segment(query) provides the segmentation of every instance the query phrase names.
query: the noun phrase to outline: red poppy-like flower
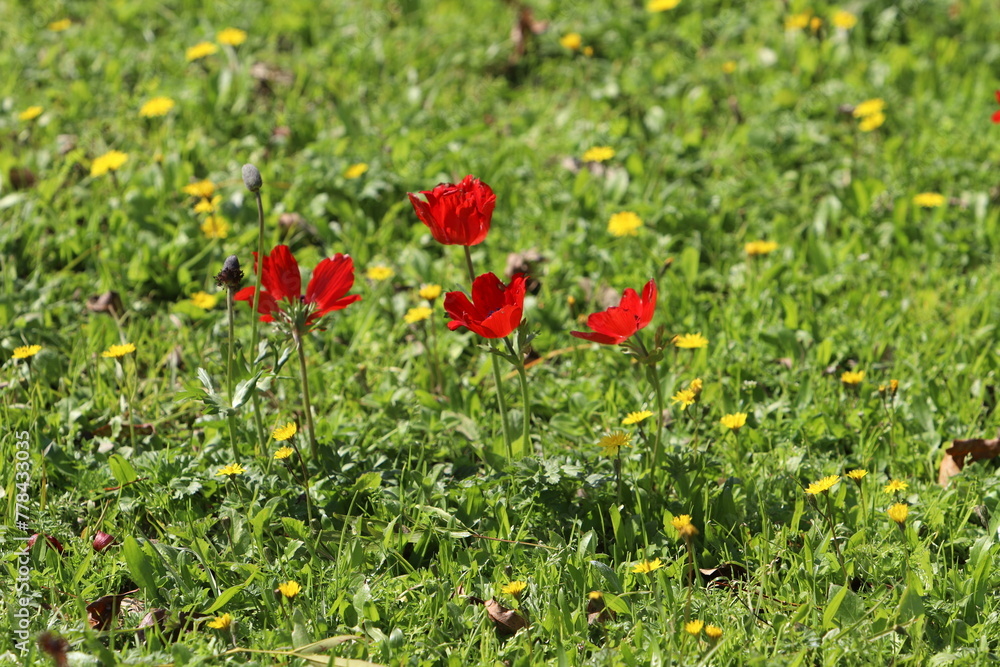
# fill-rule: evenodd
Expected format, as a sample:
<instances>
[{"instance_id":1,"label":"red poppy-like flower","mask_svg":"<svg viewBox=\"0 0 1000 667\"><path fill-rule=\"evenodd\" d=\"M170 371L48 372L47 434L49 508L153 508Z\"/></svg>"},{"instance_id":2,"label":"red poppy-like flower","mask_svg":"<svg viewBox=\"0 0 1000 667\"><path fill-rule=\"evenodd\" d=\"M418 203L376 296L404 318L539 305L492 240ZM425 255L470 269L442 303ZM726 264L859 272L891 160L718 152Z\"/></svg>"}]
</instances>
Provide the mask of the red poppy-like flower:
<instances>
[{"instance_id":1,"label":"red poppy-like flower","mask_svg":"<svg viewBox=\"0 0 1000 667\"><path fill-rule=\"evenodd\" d=\"M495 339L506 337L520 325L522 319L526 277L524 274L516 274L506 287L493 273L486 273L475 278L472 287L472 300L463 292L450 292L445 295L444 308L453 321L447 323L450 330L463 326L485 338Z\"/></svg>"},{"instance_id":2,"label":"red poppy-like flower","mask_svg":"<svg viewBox=\"0 0 1000 667\"><path fill-rule=\"evenodd\" d=\"M645 286L641 298L631 287L625 290L618 306L611 307L604 311L591 314L587 320L587 325L594 333L572 331L570 335L602 344L619 344L649 324L654 314L657 297L657 286L651 279Z\"/></svg>"},{"instance_id":3,"label":"red poppy-like flower","mask_svg":"<svg viewBox=\"0 0 1000 667\"><path fill-rule=\"evenodd\" d=\"M1000 124L1000 109L992 114L992 122L996 124ZM1000 90L994 92L998 103L1000 103Z\"/></svg>"},{"instance_id":4,"label":"red poppy-like flower","mask_svg":"<svg viewBox=\"0 0 1000 667\"><path fill-rule=\"evenodd\" d=\"M49 535L44 535L45 539L52 548L61 554L64 552L64 548L60 541L54 537ZM28 549L32 548L40 535L38 532L29 537L26 543Z\"/></svg>"},{"instance_id":5,"label":"red poppy-like flower","mask_svg":"<svg viewBox=\"0 0 1000 667\"><path fill-rule=\"evenodd\" d=\"M354 284L354 267L352 257L339 253L331 258L325 258L316 267L306 289L305 296L301 296L301 278L297 262L286 245L279 245L272 250L270 255L263 258L261 270L262 290L259 299L258 310L262 322L273 322L277 317L287 322L292 322L291 311L297 309L299 304L305 304L307 311L304 323L307 327L329 312L342 309L362 298L358 295L345 295ZM235 293L234 300L246 301L252 306L255 291L255 287L249 286ZM257 253L253 253L257 270Z\"/></svg>"},{"instance_id":6,"label":"red poppy-like flower","mask_svg":"<svg viewBox=\"0 0 1000 667\"><path fill-rule=\"evenodd\" d=\"M483 242L490 228L492 214L495 206L496 198L491 187L469 174L458 184L440 184L430 191L420 191L426 202L413 193L407 194L419 219L429 228L434 239L441 244L471 246Z\"/></svg>"}]
</instances>

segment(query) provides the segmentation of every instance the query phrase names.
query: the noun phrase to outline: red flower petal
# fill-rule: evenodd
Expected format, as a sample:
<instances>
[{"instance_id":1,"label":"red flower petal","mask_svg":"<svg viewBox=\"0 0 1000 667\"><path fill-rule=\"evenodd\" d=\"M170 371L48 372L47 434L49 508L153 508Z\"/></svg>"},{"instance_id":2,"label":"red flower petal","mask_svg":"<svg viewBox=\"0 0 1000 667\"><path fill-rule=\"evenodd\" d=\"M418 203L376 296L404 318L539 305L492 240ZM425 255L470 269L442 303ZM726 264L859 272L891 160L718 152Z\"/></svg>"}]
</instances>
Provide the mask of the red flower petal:
<instances>
[{"instance_id":1,"label":"red flower petal","mask_svg":"<svg viewBox=\"0 0 1000 667\"><path fill-rule=\"evenodd\" d=\"M301 295L301 278L297 262L286 245L279 245L272 250L270 255L264 257L261 278L262 285L273 298L278 301L285 299L298 300Z\"/></svg>"},{"instance_id":2,"label":"red flower petal","mask_svg":"<svg viewBox=\"0 0 1000 667\"><path fill-rule=\"evenodd\" d=\"M583 339L602 344L606 344L615 345L625 340L618 337L596 332L590 333L575 331L570 331L571 335Z\"/></svg>"},{"instance_id":3,"label":"red flower petal","mask_svg":"<svg viewBox=\"0 0 1000 667\"><path fill-rule=\"evenodd\" d=\"M306 303L316 303L315 317L319 317L329 312L341 309L361 299L360 295L343 296L352 288L354 281L354 266L352 258L348 255L338 253L334 257L322 260L315 269L306 290Z\"/></svg>"},{"instance_id":4,"label":"red flower petal","mask_svg":"<svg viewBox=\"0 0 1000 667\"><path fill-rule=\"evenodd\" d=\"M523 303L525 291L526 277L518 273L506 287L493 273L486 273L473 280L473 296L471 301L463 292L450 292L446 294L444 304L445 310L454 320L448 324L449 329L454 330L462 326L486 338L504 338L520 325L523 315Z\"/></svg>"},{"instance_id":5,"label":"red flower petal","mask_svg":"<svg viewBox=\"0 0 1000 667\"><path fill-rule=\"evenodd\" d=\"M639 321L638 329L645 328L651 321L655 311L658 294L657 287L654 281L650 280L644 287L642 297L642 309Z\"/></svg>"},{"instance_id":6,"label":"red flower petal","mask_svg":"<svg viewBox=\"0 0 1000 667\"><path fill-rule=\"evenodd\" d=\"M992 116L992 122L995 123L1000 123L1000 111L996 111Z\"/></svg>"},{"instance_id":7,"label":"red flower petal","mask_svg":"<svg viewBox=\"0 0 1000 667\"><path fill-rule=\"evenodd\" d=\"M271 294L262 290L258 304L258 313L261 314L260 321L267 322L275 321L272 313L281 311L280 307ZM238 291L233 297L235 301L246 301L252 309L255 286L248 286Z\"/></svg>"},{"instance_id":8,"label":"red flower petal","mask_svg":"<svg viewBox=\"0 0 1000 667\"><path fill-rule=\"evenodd\" d=\"M1000 103L1000 90L996 90L998 91L995 91L995 96L998 103Z\"/></svg>"},{"instance_id":9,"label":"red flower petal","mask_svg":"<svg viewBox=\"0 0 1000 667\"><path fill-rule=\"evenodd\" d=\"M642 298L631 288L626 288L618 306L613 306L603 311L591 314L587 320L587 326L593 330L593 335L580 332L570 332L576 337L604 344L619 344L649 324L655 311L657 290L654 280L650 280L644 287Z\"/></svg>"},{"instance_id":10,"label":"red flower petal","mask_svg":"<svg viewBox=\"0 0 1000 667\"><path fill-rule=\"evenodd\" d=\"M491 188L469 174L458 185L447 183L439 185L432 190L419 192L425 198L423 200L413 193L407 194L417 216L429 229L433 237L442 244L475 245L484 241L489 230L496 197Z\"/></svg>"}]
</instances>

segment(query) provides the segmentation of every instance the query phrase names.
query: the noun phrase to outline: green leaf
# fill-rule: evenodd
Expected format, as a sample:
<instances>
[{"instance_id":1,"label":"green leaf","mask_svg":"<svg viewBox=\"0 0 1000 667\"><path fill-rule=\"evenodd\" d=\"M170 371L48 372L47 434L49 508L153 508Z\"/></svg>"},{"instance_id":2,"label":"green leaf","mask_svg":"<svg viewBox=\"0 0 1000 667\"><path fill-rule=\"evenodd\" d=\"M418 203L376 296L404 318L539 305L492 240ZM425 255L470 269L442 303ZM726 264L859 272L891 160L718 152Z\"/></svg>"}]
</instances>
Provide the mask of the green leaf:
<instances>
[{"instance_id":1,"label":"green leaf","mask_svg":"<svg viewBox=\"0 0 1000 667\"><path fill-rule=\"evenodd\" d=\"M256 566L249 566L255 568L250 575L243 583L233 586L222 592L213 604L203 612L206 614L211 614L222 608L228 602L254 579L258 573Z\"/></svg>"},{"instance_id":2,"label":"green leaf","mask_svg":"<svg viewBox=\"0 0 1000 667\"><path fill-rule=\"evenodd\" d=\"M109 457L108 461L112 474L120 486L133 482L137 479L137 475L134 469L126 459L117 454L113 454Z\"/></svg>"},{"instance_id":3,"label":"green leaf","mask_svg":"<svg viewBox=\"0 0 1000 667\"><path fill-rule=\"evenodd\" d=\"M131 575L135 582L142 588L149 599L159 600L160 596L153 568L147 555L133 536L127 536L124 541L122 550Z\"/></svg>"},{"instance_id":4,"label":"green leaf","mask_svg":"<svg viewBox=\"0 0 1000 667\"><path fill-rule=\"evenodd\" d=\"M237 409L243 406L247 401L251 395L263 371L259 371L251 378L241 382L236 385L232 399L232 408Z\"/></svg>"},{"instance_id":5,"label":"green leaf","mask_svg":"<svg viewBox=\"0 0 1000 667\"><path fill-rule=\"evenodd\" d=\"M620 579L614 570L606 564L596 560L590 560L589 563L598 570L603 577L609 588L612 592L621 595L624 591Z\"/></svg>"},{"instance_id":6,"label":"green leaf","mask_svg":"<svg viewBox=\"0 0 1000 667\"><path fill-rule=\"evenodd\" d=\"M823 618L823 629L828 630L835 625L833 621L837 614L839 609L849 590L846 586L839 586L831 584L829 590L829 601L824 609Z\"/></svg>"}]
</instances>

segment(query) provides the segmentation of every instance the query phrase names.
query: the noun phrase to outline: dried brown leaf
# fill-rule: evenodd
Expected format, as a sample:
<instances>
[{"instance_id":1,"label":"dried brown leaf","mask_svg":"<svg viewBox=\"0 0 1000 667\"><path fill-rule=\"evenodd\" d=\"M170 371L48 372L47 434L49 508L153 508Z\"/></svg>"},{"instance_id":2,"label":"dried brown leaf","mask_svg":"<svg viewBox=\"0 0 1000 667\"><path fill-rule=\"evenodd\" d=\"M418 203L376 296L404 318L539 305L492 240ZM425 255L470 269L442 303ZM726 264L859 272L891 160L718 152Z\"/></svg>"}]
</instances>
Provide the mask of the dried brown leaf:
<instances>
[{"instance_id":1,"label":"dried brown leaf","mask_svg":"<svg viewBox=\"0 0 1000 667\"><path fill-rule=\"evenodd\" d=\"M698 568L706 584L716 579L739 580L746 579L748 575L747 569L737 563L725 563L713 568Z\"/></svg>"},{"instance_id":2,"label":"dried brown leaf","mask_svg":"<svg viewBox=\"0 0 1000 667\"><path fill-rule=\"evenodd\" d=\"M986 439L977 438L962 440L954 440L952 446L947 449L939 467L939 486L947 487L951 478L962 471L969 456L969 462L995 458L1000 454L1000 438Z\"/></svg>"},{"instance_id":3,"label":"dried brown leaf","mask_svg":"<svg viewBox=\"0 0 1000 667\"><path fill-rule=\"evenodd\" d=\"M521 629L527 627L528 623L524 617L519 614L516 610L508 609L495 600L491 599L483 603L490 618L494 623L497 630L500 634L510 635L514 634Z\"/></svg>"}]
</instances>

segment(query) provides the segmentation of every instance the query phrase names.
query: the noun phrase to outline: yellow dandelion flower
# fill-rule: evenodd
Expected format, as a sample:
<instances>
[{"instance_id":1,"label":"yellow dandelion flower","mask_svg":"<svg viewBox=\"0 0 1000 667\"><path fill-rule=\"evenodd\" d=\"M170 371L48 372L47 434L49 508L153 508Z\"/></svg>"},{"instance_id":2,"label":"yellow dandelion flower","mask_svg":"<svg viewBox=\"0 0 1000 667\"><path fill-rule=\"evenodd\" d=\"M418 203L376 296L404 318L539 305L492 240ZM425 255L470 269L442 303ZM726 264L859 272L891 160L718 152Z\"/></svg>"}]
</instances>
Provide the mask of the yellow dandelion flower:
<instances>
[{"instance_id":1,"label":"yellow dandelion flower","mask_svg":"<svg viewBox=\"0 0 1000 667\"><path fill-rule=\"evenodd\" d=\"M216 186L212 181L208 179L189 184L183 187L182 190L185 194L202 199L211 199L215 193Z\"/></svg>"},{"instance_id":2,"label":"yellow dandelion flower","mask_svg":"<svg viewBox=\"0 0 1000 667\"><path fill-rule=\"evenodd\" d=\"M890 480L890 482L884 487L883 491L888 494L903 491L908 488L908 483L904 481L900 480Z\"/></svg>"},{"instance_id":3,"label":"yellow dandelion flower","mask_svg":"<svg viewBox=\"0 0 1000 667\"><path fill-rule=\"evenodd\" d=\"M899 382L895 379L891 379L887 385L880 385L878 389L879 393L883 395L895 396L898 390Z\"/></svg>"},{"instance_id":4,"label":"yellow dandelion flower","mask_svg":"<svg viewBox=\"0 0 1000 667\"><path fill-rule=\"evenodd\" d=\"M881 98L874 98L864 101L856 105L853 111L854 118L865 118L883 113L885 109L886 105L885 101Z\"/></svg>"},{"instance_id":5,"label":"yellow dandelion flower","mask_svg":"<svg viewBox=\"0 0 1000 667\"><path fill-rule=\"evenodd\" d=\"M699 533L698 529L694 525L691 520L691 515L684 514L673 517L671 521L672 525L678 532L682 538L689 539Z\"/></svg>"},{"instance_id":6,"label":"yellow dandelion flower","mask_svg":"<svg viewBox=\"0 0 1000 667\"><path fill-rule=\"evenodd\" d=\"M384 265L375 265L368 268L366 272L366 277L373 281L379 282L384 281L390 278L394 275L393 269Z\"/></svg>"},{"instance_id":7,"label":"yellow dandelion flower","mask_svg":"<svg viewBox=\"0 0 1000 667\"><path fill-rule=\"evenodd\" d=\"M925 208L934 208L944 206L946 202L946 198L942 194L931 192L918 193L913 198L913 203L917 206Z\"/></svg>"},{"instance_id":8,"label":"yellow dandelion flower","mask_svg":"<svg viewBox=\"0 0 1000 667\"><path fill-rule=\"evenodd\" d=\"M864 118L859 123L858 128L863 132L870 132L880 127L884 124L886 118L884 114L878 113Z\"/></svg>"},{"instance_id":9,"label":"yellow dandelion flower","mask_svg":"<svg viewBox=\"0 0 1000 667\"><path fill-rule=\"evenodd\" d=\"M229 476L231 477L245 473L246 469L240 464L228 464L217 471L215 476Z\"/></svg>"},{"instance_id":10,"label":"yellow dandelion flower","mask_svg":"<svg viewBox=\"0 0 1000 667\"><path fill-rule=\"evenodd\" d=\"M64 31L68 29L72 26L72 21L69 19L63 19L53 22L49 23L47 27L51 31L56 32L60 32Z\"/></svg>"},{"instance_id":11,"label":"yellow dandelion flower","mask_svg":"<svg viewBox=\"0 0 1000 667\"><path fill-rule=\"evenodd\" d=\"M624 211L612 215L608 224L607 231L614 236L618 237L631 236L638 236L638 230L643 224L642 220L634 213L629 211Z\"/></svg>"},{"instance_id":12,"label":"yellow dandelion flower","mask_svg":"<svg viewBox=\"0 0 1000 667\"><path fill-rule=\"evenodd\" d=\"M697 401L697 396L691 389L682 389L675 393L670 399L675 403L679 403L682 411Z\"/></svg>"},{"instance_id":13,"label":"yellow dandelion flower","mask_svg":"<svg viewBox=\"0 0 1000 667\"><path fill-rule=\"evenodd\" d=\"M815 495L825 492L832 488L840 479L840 475L830 475L819 480L811 484L805 489L805 493Z\"/></svg>"},{"instance_id":14,"label":"yellow dandelion flower","mask_svg":"<svg viewBox=\"0 0 1000 667\"><path fill-rule=\"evenodd\" d=\"M366 163L357 163L349 166L344 173L344 178L351 180L359 178L369 170L369 165Z\"/></svg>"},{"instance_id":15,"label":"yellow dandelion flower","mask_svg":"<svg viewBox=\"0 0 1000 667\"><path fill-rule=\"evenodd\" d=\"M850 12L843 10L839 10L834 13L831 20L836 27L845 30L850 30L857 24L858 20L856 16Z\"/></svg>"},{"instance_id":16,"label":"yellow dandelion flower","mask_svg":"<svg viewBox=\"0 0 1000 667\"><path fill-rule=\"evenodd\" d=\"M752 241L745 244L745 251L748 256L753 257L768 254L776 250L779 246L778 242L770 241L758 240L756 241Z\"/></svg>"},{"instance_id":17,"label":"yellow dandelion flower","mask_svg":"<svg viewBox=\"0 0 1000 667\"><path fill-rule=\"evenodd\" d=\"M217 215L213 215L206 218L200 228L204 235L209 239L224 239L228 237L230 227L228 222L223 218Z\"/></svg>"},{"instance_id":18,"label":"yellow dandelion flower","mask_svg":"<svg viewBox=\"0 0 1000 667\"><path fill-rule=\"evenodd\" d=\"M13 351L12 359L19 360L27 359L36 355L42 350L42 346L34 343L33 345L16 347Z\"/></svg>"},{"instance_id":19,"label":"yellow dandelion flower","mask_svg":"<svg viewBox=\"0 0 1000 667\"><path fill-rule=\"evenodd\" d=\"M700 333L678 335L674 337L673 342L674 346L683 349L697 349L705 347L708 345L709 341Z\"/></svg>"},{"instance_id":20,"label":"yellow dandelion flower","mask_svg":"<svg viewBox=\"0 0 1000 667\"><path fill-rule=\"evenodd\" d=\"M428 284L421 287L418 293L421 298L432 302L438 298L442 291L442 286L435 284Z\"/></svg>"},{"instance_id":21,"label":"yellow dandelion flower","mask_svg":"<svg viewBox=\"0 0 1000 667\"><path fill-rule=\"evenodd\" d=\"M586 46L582 49L582 53L587 57L592 57L594 54L594 48L590 45Z\"/></svg>"},{"instance_id":22,"label":"yellow dandelion flower","mask_svg":"<svg viewBox=\"0 0 1000 667\"><path fill-rule=\"evenodd\" d=\"M646 10L653 13L667 11L674 9L680 4L680 0L651 0L647 3Z\"/></svg>"},{"instance_id":23,"label":"yellow dandelion flower","mask_svg":"<svg viewBox=\"0 0 1000 667\"><path fill-rule=\"evenodd\" d=\"M700 634L704 626L703 621L699 620L693 620L686 623L684 627L685 631L690 634L696 636Z\"/></svg>"},{"instance_id":24,"label":"yellow dandelion flower","mask_svg":"<svg viewBox=\"0 0 1000 667\"><path fill-rule=\"evenodd\" d=\"M517 581L513 581L501 587L501 592L516 597L520 597L527 587L527 583L519 580Z\"/></svg>"},{"instance_id":25,"label":"yellow dandelion flower","mask_svg":"<svg viewBox=\"0 0 1000 667\"><path fill-rule=\"evenodd\" d=\"M724 74L733 74L737 69L738 65L736 61L727 61L722 64L721 68Z\"/></svg>"},{"instance_id":26,"label":"yellow dandelion flower","mask_svg":"<svg viewBox=\"0 0 1000 667\"><path fill-rule=\"evenodd\" d=\"M19 113L18 118L22 121L30 121L40 116L43 112L43 107L35 105L37 106L30 106L23 111Z\"/></svg>"},{"instance_id":27,"label":"yellow dandelion flower","mask_svg":"<svg viewBox=\"0 0 1000 667\"><path fill-rule=\"evenodd\" d=\"M852 386L860 384L863 380L865 376L865 370L859 371L846 371L841 375L840 380L844 385Z\"/></svg>"},{"instance_id":28,"label":"yellow dandelion flower","mask_svg":"<svg viewBox=\"0 0 1000 667\"><path fill-rule=\"evenodd\" d=\"M575 51L580 49L582 45L582 36L578 33L574 32L570 32L560 38L559 42L562 47L572 51Z\"/></svg>"},{"instance_id":29,"label":"yellow dandelion flower","mask_svg":"<svg viewBox=\"0 0 1000 667\"><path fill-rule=\"evenodd\" d=\"M723 416L720 422L723 426L733 431L737 431L746 424L747 417L747 413L741 413L728 414Z\"/></svg>"},{"instance_id":30,"label":"yellow dandelion flower","mask_svg":"<svg viewBox=\"0 0 1000 667\"><path fill-rule=\"evenodd\" d=\"M700 396L703 386L703 382L701 378L696 378L690 382L688 388L695 396L696 398Z\"/></svg>"},{"instance_id":31,"label":"yellow dandelion flower","mask_svg":"<svg viewBox=\"0 0 1000 667\"><path fill-rule=\"evenodd\" d=\"M413 324L427 319L432 315L433 311L431 308L425 307L413 307L415 308L410 308L404 316L404 322L408 324Z\"/></svg>"},{"instance_id":32,"label":"yellow dandelion flower","mask_svg":"<svg viewBox=\"0 0 1000 667\"><path fill-rule=\"evenodd\" d=\"M142 105L139 112L140 117L150 118L155 117L164 116L175 106L175 102L170 97L160 96L151 99Z\"/></svg>"},{"instance_id":33,"label":"yellow dandelion flower","mask_svg":"<svg viewBox=\"0 0 1000 667\"><path fill-rule=\"evenodd\" d=\"M603 598L603 593L599 591L590 591L588 594L588 599L593 600L599 600Z\"/></svg>"},{"instance_id":34,"label":"yellow dandelion flower","mask_svg":"<svg viewBox=\"0 0 1000 667\"><path fill-rule=\"evenodd\" d=\"M585 151L582 158L584 162L604 162L613 158L616 154L613 148L606 146L595 146L597 147L592 147Z\"/></svg>"},{"instance_id":35,"label":"yellow dandelion flower","mask_svg":"<svg viewBox=\"0 0 1000 667\"><path fill-rule=\"evenodd\" d=\"M102 357L107 358L119 358L136 351L136 346L131 343L127 343L121 344L112 345L102 353Z\"/></svg>"},{"instance_id":36,"label":"yellow dandelion flower","mask_svg":"<svg viewBox=\"0 0 1000 667\"><path fill-rule=\"evenodd\" d=\"M204 310L210 310L214 308L218 301L218 296L203 291L199 291L191 295L191 302L197 307Z\"/></svg>"},{"instance_id":37,"label":"yellow dandelion flower","mask_svg":"<svg viewBox=\"0 0 1000 667\"><path fill-rule=\"evenodd\" d=\"M864 469L855 469L847 472L845 476L849 478L858 482L865 477L868 473L868 471Z\"/></svg>"},{"instance_id":38,"label":"yellow dandelion flower","mask_svg":"<svg viewBox=\"0 0 1000 667\"><path fill-rule=\"evenodd\" d=\"M94 159L90 173L91 177L95 177L103 175L111 171L117 171L128 159L128 154L117 150L113 150Z\"/></svg>"},{"instance_id":39,"label":"yellow dandelion flower","mask_svg":"<svg viewBox=\"0 0 1000 667\"><path fill-rule=\"evenodd\" d=\"M632 425L640 423L653 415L652 411L645 410L641 411L637 411L629 413L627 415L622 421L622 425Z\"/></svg>"},{"instance_id":40,"label":"yellow dandelion flower","mask_svg":"<svg viewBox=\"0 0 1000 667\"><path fill-rule=\"evenodd\" d=\"M297 432L297 424L294 422L289 422L284 425L276 428L272 432L272 438L277 441L285 441L291 439Z\"/></svg>"},{"instance_id":41,"label":"yellow dandelion flower","mask_svg":"<svg viewBox=\"0 0 1000 667\"><path fill-rule=\"evenodd\" d=\"M295 598L301 591L301 586L293 580L289 580L278 585L278 592L286 598L291 599Z\"/></svg>"},{"instance_id":42,"label":"yellow dandelion flower","mask_svg":"<svg viewBox=\"0 0 1000 667\"><path fill-rule=\"evenodd\" d=\"M201 199L194 207L194 211L197 213L214 213L221 203L222 199L221 195L216 195L210 199L206 198Z\"/></svg>"},{"instance_id":43,"label":"yellow dandelion flower","mask_svg":"<svg viewBox=\"0 0 1000 667\"><path fill-rule=\"evenodd\" d=\"M823 22L821 18L817 17L813 17L809 23L810 30L814 33L818 32L822 26Z\"/></svg>"},{"instance_id":44,"label":"yellow dandelion flower","mask_svg":"<svg viewBox=\"0 0 1000 667\"><path fill-rule=\"evenodd\" d=\"M229 27L217 33L216 38L219 43L232 46L238 46L244 43L247 38L247 33L240 29Z\"/></svg>"},{"instance_id":45,"label":"yellow dandelion flower","mask_svg":"<svg viewBox=\"0 0 1000 667\"><path fill-rule=\"evenodd\" d=\"M214 629L228 629L232 622L232 618L229 613L225 613L220 616L215 617L213 620L208 622L207 626Z\"/></svg>"},{"instance_id":46,"label":"yellow dandelion flower","mask_svg":"<svg viewBox=\"0 0 1000 667\"><path fill-rule=\"evenodd\" d=\"M786 17L784 24L786 30L799 30L804 29L809 26L812 16L810 12L803 12L801 13L793 14Z\"/></svg>"},{"instance_id":47,"label":"yellow dandelion flower","mask_svg":"<svg viewBox=\"0 0 1000 667\"><path fill-rule=\"evenodd\" d=\"M890 519L902 527L908 515L908 506L903 503L896 503L888 508L887 513Z\"/></svg>"},{"instance_id":48,"label":"yellow dandelion flower","mask_svg":"<svg viewBox=\"0 0 1000 667\"><path fill-rule=\"evenodd\" d=\"M638 563L633 567L632 572L641 574L644 573L650 573L664 566L659 558L652 561L644 560Z\"/></svg>"},{"instance_id":49,"label":"yellow dandelion flower","mask_svg":"<svg viewBox=\"0 0 1000 667\"><path fill-rule=\"evenodd\" d=\"M723 630L719 627L714 625L707 625L704 629L705 635L712 641L716 641L721 638L723 634Z\"/></svg>"},{"instance_id":50,"label":"yellow dandelion flower","mask_svg":"<svg viewBox=\"0 0 1000 667\"><path fill-rule=\"evenodd\" d=\"M274 455L274 459L279 460L289 458L295 451L292 447L284 446L275 451Z\"/></svg>"},{"instance_id":51,"label":"yellow dandelion flower","mask_svg":"<svg viewBox=\"0 0 1000 667\"><path fill-rule=\"evenodd\" d=\"M218 50L218 46L211 42L203 41L187 49L185 56L187 61L191 62L215 54Z\"/></svg>"},{"instance_id":52,"label":"yellow dandelion flower","mask_svg":"<svg viewBox=\"0 0 1000 667\"><path fill-rule=\"evenodd\" d=\"M598 444L602 449L602 454L609 456L617 455L621 447L630 447L631 434L619 431L615 431L601 438Z\"/></svg>"}]
</instances>

